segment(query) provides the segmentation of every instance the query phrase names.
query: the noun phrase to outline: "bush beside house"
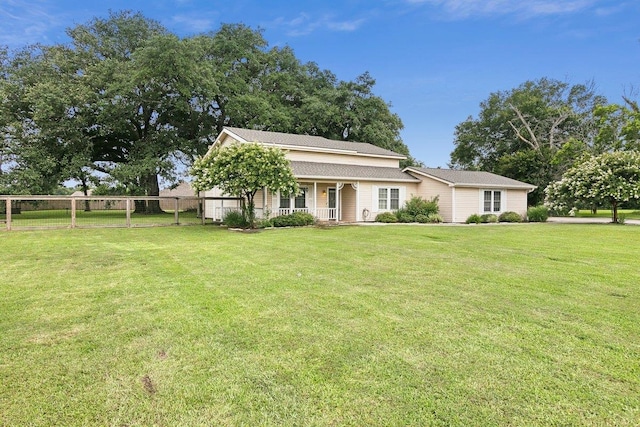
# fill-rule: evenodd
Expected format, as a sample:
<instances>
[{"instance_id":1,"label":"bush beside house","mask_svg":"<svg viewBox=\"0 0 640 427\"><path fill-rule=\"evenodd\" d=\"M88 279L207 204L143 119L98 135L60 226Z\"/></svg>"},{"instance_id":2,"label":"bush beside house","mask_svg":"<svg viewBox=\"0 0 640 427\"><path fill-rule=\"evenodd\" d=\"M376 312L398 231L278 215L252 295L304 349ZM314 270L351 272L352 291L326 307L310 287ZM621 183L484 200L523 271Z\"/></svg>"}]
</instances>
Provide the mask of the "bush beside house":
<instances>
[{"instance_id":1,"label":"bush beside house","mask_svg":"<svg viewBox=\"0 0 640 427\"><path fill-rule=\"evenodd\" d=\"M406 202L404 207L394 212L384 212L377 215L375 219L376 222L389 223L438 223L443 222L443 218L439 213L438 198L437 196L428 201L419 196L412 196L410 200Z\"/></svg>"},{"instance_id":2,"label":"bush beside house","mask_svg":"<svg viewBox=\"0 0 640 427\"><path fill-rule=\"evenodd\" d=\"M546 222L549 216L549 211L547 207L543 206L535 206L537 207L532 207L528 209L527 214L527 218L529 222Z\"/></svg>"}]
</instances>

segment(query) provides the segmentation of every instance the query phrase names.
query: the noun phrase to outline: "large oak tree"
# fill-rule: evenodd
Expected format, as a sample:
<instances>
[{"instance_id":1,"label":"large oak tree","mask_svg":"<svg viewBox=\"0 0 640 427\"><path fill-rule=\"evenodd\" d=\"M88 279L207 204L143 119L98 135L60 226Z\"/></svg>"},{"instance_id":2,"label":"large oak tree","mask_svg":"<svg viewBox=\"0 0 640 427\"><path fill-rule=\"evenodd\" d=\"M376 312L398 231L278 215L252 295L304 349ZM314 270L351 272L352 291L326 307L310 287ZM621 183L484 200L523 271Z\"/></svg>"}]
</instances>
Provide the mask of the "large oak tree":
<instances>
[{"instance_id":1,"label":"large oak tree","mask_svg":"<svg viewBox=\"0 0 640 427\"><path fill-rule=\"evenodd\" d=\"M369 142L408 155L409 151L398 135L403 126L399 117L391 112L389 104L373 93L374 79L366 72L353 81L340 81L330 71L322 70L314 63L301 63L290 48L270 48L261 32L239 24L225 24L216 32L181 38L171 33L160 24L138 13L117 12L67 30L70 41L67 45L31 46L14 53L1 52L0 117L3 144L0 148L0 179L6 182L8 191L46 193L65 180L74 179L87 184L90 179L108 180L124 188L132 195L159 195L159 179L172 181L205 151L225 125L324 136L329 138ZM152 212L160 208L156 202L136 205L138 211Z\"/></svg>"}]
</instances>

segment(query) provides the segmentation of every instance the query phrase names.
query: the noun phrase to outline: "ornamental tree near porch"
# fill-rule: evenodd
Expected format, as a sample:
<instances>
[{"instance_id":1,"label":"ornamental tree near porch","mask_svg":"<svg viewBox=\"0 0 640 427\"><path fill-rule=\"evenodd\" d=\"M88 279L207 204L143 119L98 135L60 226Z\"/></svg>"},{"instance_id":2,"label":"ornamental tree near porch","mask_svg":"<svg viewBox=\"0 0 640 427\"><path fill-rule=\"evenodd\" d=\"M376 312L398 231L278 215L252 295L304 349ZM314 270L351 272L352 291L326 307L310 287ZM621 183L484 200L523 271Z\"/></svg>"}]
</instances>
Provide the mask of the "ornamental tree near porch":
<instances>
[{"instance_id":1,"label":"ornamental tree near porch","mask_svg":"<svg viewBox=\"0 0 640 427\"><path fill-rule=\"evenodd\" d=\"M560 210L572 207L577 203L581 202L596 206L608 201L612 206L613 222L618 222L618 207L620 203L635 199L640 199L640 153L635 151L618 151L591 157L564 173L561 180L551 183L545 190L546 195L545 204L552 209Z\"/></svg>"},{"instance_id":2,"label":"ornamental tree near porch","mask_svg":"<svg viewBox=\"0 0 640 427\"><path fill-rule=\"evenodd\" d=\"M285 195L298 193L299 188L290 166L283 151L277 148L263 146L256 143L234 144L214 149L201 158L196 159L190 173L194 176L192 186L198 191L203 191L218 187L225 194L244 198L246 202L242 211L244 219L253 227L255 219L255 210L254 197L257 191L266 187L272 191L279 191Z\"/></svg>"}]
</instances>

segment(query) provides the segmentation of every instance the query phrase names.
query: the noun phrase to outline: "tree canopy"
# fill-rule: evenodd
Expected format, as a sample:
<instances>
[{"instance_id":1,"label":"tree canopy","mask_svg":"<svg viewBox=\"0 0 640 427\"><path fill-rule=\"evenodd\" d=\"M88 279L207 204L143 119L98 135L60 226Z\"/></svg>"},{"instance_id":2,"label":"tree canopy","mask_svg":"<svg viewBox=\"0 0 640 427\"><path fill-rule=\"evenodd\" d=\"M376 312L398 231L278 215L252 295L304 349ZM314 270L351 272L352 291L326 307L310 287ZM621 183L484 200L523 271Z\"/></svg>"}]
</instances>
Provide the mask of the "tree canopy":
<instances>
[{"instance_id":1,"label":"tree canopy","mask_svg":"<svg viewBox=\"0 0 640 427\"><path fill-rule=\"evenodd\" d=\"M529 204L537 204L543 199L542 191L548 183L560 177L567 164L576 160L576 152L583 152L589 147L593 146L597 129L594 112L597 107L606 104L606 99L598 95L591 84L571 85L565 82L545 78L533 81L528 81L511 90L492 93L489 98L480 104L480 112L477 118L470 117L455 127L455 148L451 154L450 167L477 170L485 170L530 183L538 186L538 190L530 194Z\"/></svg>"},{"instance_id":2,"label":"tree canopy","mask_svg":"<svg viewBox=\"0 0 640 427\"><path fill-rule=\"evenodd\" d=\"M551 209L557 211L567 210L582 205L593 206L612 205L612 222L618 222L618 208L621 203L640 199L640 153L635 151L617 151L589 157L566 171L561 179L550 184L545 190L545 204Z\"/></svg>"},{"instance_id":3,"label":"tree canopy","mask_svg":"<svg viewBox=\"0 0 640 427\"><path fill-rule=\"evenodd\" d=\"M29 46L15 52L0 49L0 126L3 136L0 148L0 182L10 192L46 193L66 180L111 182L133 195L158 195L160 179L175 181L197 156L203 155L224 125L321 136L334 139L368 142L410 156L400 137L402 122L385 101L372 92L376 81L366 72L352 81L341 81L330 71L321 69L314 63L301 63L289 47L270 48L261 31L239 24L224 24L215 32L180 38L156 22L137 12L111 12L106 19L97 18L67 31L70 41L67 45ZM141 208L149 212L160 207L150 204Z\"/></svg>"},{"instance_id":4,"label":"tree canopy","mask_svg":"<svg viewBox=\"0 0 640 427\"><path fill-rule=\"evenodd\" d=\"M298 185L284 151L274 147L267 147L254 143L238 144L215 148L206 155L195 160L191 172L194 177L192 187L198 191L204 191L216 187L228 195L246 198L246 209L243 209L243 214L249 225L253 225L255 220L254 197L257 191L267 188L271 191L278 191L286 195L298 193Z\"/></svg>"}]
</instances>

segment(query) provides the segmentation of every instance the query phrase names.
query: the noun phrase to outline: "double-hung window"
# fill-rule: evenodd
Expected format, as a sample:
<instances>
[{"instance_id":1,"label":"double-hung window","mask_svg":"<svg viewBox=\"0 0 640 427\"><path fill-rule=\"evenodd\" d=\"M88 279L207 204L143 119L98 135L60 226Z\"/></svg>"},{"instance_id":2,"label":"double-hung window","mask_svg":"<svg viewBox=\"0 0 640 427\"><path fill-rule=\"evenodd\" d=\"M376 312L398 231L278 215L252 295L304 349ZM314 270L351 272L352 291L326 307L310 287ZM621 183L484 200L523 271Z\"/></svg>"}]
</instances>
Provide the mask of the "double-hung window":
<instances>
[{"instance_id":1,"label":"double-hung window","mask_svg":"<svg viewBox=\"0 0 640 427\"><path fill-rule=\"evenodd\" d=\"M395 210L399 209L400 203L400 192L399 188L378 188L378 210Z\"/></svg>"},{"instance_id":2,"label":"double-hung window","mask_svg":"<svg viewBox=\"0 0 640 427\"><path fill-rule=\"evenodd\" d=\"M293 197L289 195L284 195L280 194L279 199L279 209L287 209L291 208L293 199L293 204L294 208L299 209L307 208L306 203L306 196L307 188L300 188L300 192Z\"/></svg>"},{"instance_id":3,"label":"double-hung window","mask_svg":"<svg viewBox=\"0 0 640 427\"><path fill-rule=\"evenodd\" d=\"M294 207L297 209L306 208L306 188L300 188L300 192L295 196L294 203Z\"/></svg>"},{"instance_id":4,"label":"double-hung window","mask_svg":"<svg viewBox=\"0 0 640 427\"><path fill-rule=\"evenodd\" d=\"M388 209L388 188L379 188L378 191L378 207L380 210L384 210Z\"/></svg>"},{"instance_id":5,"label":"double-hung window","mask_svg":"<svg viewBox=\"0 0 640 427\"><path fill-rule=\"evenodd\" d=\"M291 201L289 196L286 196L280 195L279 206L279 208L284 209L289 209Z\"/></svg>"},{"instance_id":6,"label":"double-hung window","mask_svg":"<svg viewBox=\"0 0 640 427\"><path fill-rule=\"evenodd\" d=\"M502 191L484 190L483 195L483 211L488 213L489 212L500 212L502 207Z\"/></svg>"}]
</instances>

